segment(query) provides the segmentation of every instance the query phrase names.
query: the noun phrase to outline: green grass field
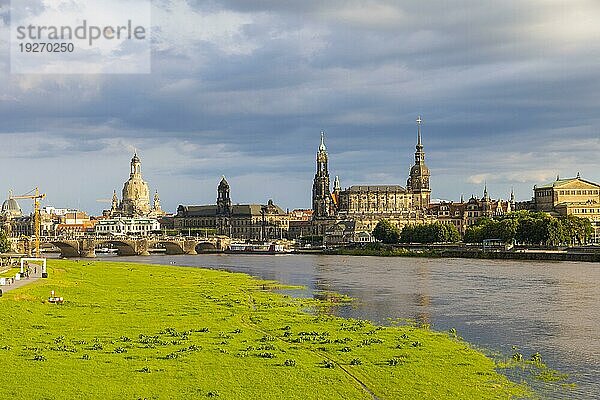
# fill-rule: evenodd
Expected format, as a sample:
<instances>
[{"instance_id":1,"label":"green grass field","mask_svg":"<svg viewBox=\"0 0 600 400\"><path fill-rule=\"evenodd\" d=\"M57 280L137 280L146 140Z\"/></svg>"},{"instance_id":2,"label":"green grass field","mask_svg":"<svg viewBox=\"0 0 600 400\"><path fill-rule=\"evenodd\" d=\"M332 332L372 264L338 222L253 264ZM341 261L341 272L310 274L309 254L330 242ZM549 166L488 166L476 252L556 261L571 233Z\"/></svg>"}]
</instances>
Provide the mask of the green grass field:
<instances>
[{"instance_id":1,"label":"green grass field","mask_svg":"<svg viewBox=\"0 0 600 400\"><path fill-rule=\"evenodd\" d=\"M49 262L49 278L5 294L0 300L0 398L21 399L188 399L214 397L232 399L500 399L527 397L531 394L526 386L514 384L496 372L494 362L451 335L408 326L396 327L379 327L365 321L343 319L326 314L332 302L290 298L273 292L276 282L260 281L243 274L170 266L56 260ZM47 302L51 289L66 299L64 305L54 305Z\"/></svg>"},{"instance_id":2,"label":"green grass field","mask_svg":"<svg viewBox=\"0 0 600 400\"><path fill-rule=\"evenodd\" d=\"M10 278L8 277L14 278L16 274L16 273L20 272L20 267L11 267L5 266L7 267L0 267L0 278Z\"/></svg>"}]
</instances>

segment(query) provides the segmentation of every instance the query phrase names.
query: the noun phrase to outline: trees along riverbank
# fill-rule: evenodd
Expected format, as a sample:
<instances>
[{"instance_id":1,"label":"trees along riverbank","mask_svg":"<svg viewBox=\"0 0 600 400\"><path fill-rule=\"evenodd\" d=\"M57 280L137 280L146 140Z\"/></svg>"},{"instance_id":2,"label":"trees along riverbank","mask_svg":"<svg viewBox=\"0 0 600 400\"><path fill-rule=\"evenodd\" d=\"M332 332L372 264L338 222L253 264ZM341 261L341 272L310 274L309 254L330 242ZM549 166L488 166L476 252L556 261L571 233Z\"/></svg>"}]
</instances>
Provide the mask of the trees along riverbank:
<instances>
[{"instance_id":1,"label":"trees along riverbank","mask_svg":"<svg viewBox=\"0 0 600 400\"><path fill-rule=\"evenodd\" d=\"M492 218L482 218L477 223L466 230L464 238L465 243L480 243L487 239L499 239L506 243L519 243L533 245L555 246L566 245L582 245L588 241L592 233L592 224L587 218L582 218L571 215L557 218L545 213L539 213L524 211L519 211Z\"/></svg>"},{"instance_id":2,"label":"trees along riverbank","mask_svg":"<svg viewBox=\"0 0 600 400\"><path fill-rule=\"evenodd\" d=\"M413 326L379 327L366 321L343 319L328 314L339 298L328 296L328 301L294 299L272 291L280 286L274 282L261 281L242 274L191 268L118 263L62 261L49 261L49 278L12 292L0 299L0 312L3 317L3 334L0 338L0 364L3 374L0 397L16 399L47 398L59 399L84 398L203 398L207 397L259 399L391 399L395 398L474 399L520 398L531 395L527 387L513 383L498 373L494 362L458 338L456 332L440 333ZM62 306L46 302L51 290L66 300Z\"/></svg>"},{"instance_id":3,"label":"trees along riverbank","mask_svg":"<svg viewBox=\"0 0 600 400\"><path fill-rule=\"evenodd\" d=\"M593 228L590 221L586 218L582 218L571 215L564 217L554 217L546 213L525 211L518 211L491 218L484 217L478 220L476 224L468 227L462 239L463 243L481 243L485 240L492 239L498 239L507 244L517 243L530 245L557 246L581 245L587 243L591 236ZM373 236L379 241L385 244L414 243L424 244L443 243L456 243L461 241L460 234L454 225L437 222L433 223L416 225L406 225L400 230L385 219L381 219L373 231Z\"/></svg>"},{"instance_id":4,"label":"trees along riverbank","mask_svg":"<svg viewBox=\"0 0 600 400\"><path fill-rule=\"evenodd\" d=\"M405 225L401 231L386 219L381 219L373 231L373 236L379 241L385 244L412 243L421 243L425 244L436 243L453 243L461 241L461 237L459 232L454 225L445 224L438 222L426 224L412 225Z\"/></svg>"}]
</instances>

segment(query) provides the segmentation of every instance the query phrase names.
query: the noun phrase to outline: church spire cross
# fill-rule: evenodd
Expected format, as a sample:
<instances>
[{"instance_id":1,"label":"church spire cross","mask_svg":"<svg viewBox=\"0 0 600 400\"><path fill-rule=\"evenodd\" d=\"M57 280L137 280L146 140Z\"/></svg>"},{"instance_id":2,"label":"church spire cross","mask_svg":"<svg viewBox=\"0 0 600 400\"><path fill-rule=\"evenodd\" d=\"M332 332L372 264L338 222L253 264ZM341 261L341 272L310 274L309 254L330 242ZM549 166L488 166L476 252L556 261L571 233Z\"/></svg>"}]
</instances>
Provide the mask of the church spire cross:
<instances>
[{"instance_id":1,"label":"church spire cross","mask_svg":"<svg viewBox=\"0 0 600 400\"><path fill-rule=\"evenodd\" d=\"M421 126L423 122L423 121L420 115L419 114L416 121L418 129L418 146L422 146L421 130Z\"/></svg>"}]
</instances>

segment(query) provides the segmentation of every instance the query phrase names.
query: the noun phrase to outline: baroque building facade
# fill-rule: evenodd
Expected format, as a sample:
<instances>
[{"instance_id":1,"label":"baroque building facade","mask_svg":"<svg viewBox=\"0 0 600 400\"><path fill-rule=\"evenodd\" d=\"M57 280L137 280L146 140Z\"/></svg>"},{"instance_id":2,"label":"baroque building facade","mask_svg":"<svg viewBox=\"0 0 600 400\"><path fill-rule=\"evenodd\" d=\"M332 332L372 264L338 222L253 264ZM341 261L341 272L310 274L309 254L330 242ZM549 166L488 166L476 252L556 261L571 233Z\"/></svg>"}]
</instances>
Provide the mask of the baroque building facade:
<instances>
[{"instance_id":1,"label":"baroque building facade","mask_svg":"<svg viewBox=\"0 0 600 400\"><path fill-rule=\"evenodd\" d=\"M111 218L124 217L132 218L135 217L160 217L166 214L161 208L158 192L155 192L152 207L150 204L150 193L148 184L143 180L141 166L141 161L136 152L135 152L130 164L130 174L129 178L124 184L122 192L122 199L118 200L116 189L113 193L110 210L105 211L104 215Z\"/></svg>"},{"instance_id":2,"label":"baroque building facade","mask_svg":"<svg viewBox=\"0 0 600 400\"><path fill-rule=\"evenodd\" d=\"M562 179L558 175L555 181L539 186L534 186L534 193L533 198L529 201L517 203L517 209L521 209L545 212L555 216L565 216L572 215L589 219L593 229L591 241L595 243L600 243L600 185L583 179L578 173L575 178Z\"/></svg>"},{"instance_id":3,"label":"baroque building facade","mask_svg":"<svg viewBox=\"0 0 600 400\"><path fill-rule=\"evenodd\" d=\"M443 201L429 205L429 212L438 222L454 225L462 236L468 227L475 224L480 218L491 218L501 216L510 212L515 211L515 203L514 192L511 191L510 200L505 200L499 199L495 200L490 197L486 184L484 190L483 197L479 198L473 194L466 203L462 197L460 202L453 202Z\"/></svg>"},{"instance_id":4,"label":"baroque building facade","mask_svg":"<svg viewBox=\"0 0 600 400\"><path fill-rule=\"evenodd\" d=\"M371 232L381 219L387 219L400 228L407 224L425 223L432 219L428 212L431 196L430 171L425 162L425 155L421 130L422 119L418 117L417 122L417 141L414 164L411 168L406 188L399 185L362 185L352 186L345 189L341 188L339 177L336 177L331 191L328 161L329 157L325 143L324 133L321 131L321 142L317 152L316 161L316 171L313 183L312 194L313 215L312 224L312 235L325 235L340 231L335 225L343 224L347 232L349 226L356 232Z\"/></svg>"},{"instance_id":5,"label":"baroque building facade","mask_svg":"<svg viewBox=\"0 0 600 400\"><path fill-rule=\"evenodd\" d=\"M250 240L267 240L287 238L289 229L289 219L288 214L271 200L264 204L233 204L231 199L230 186L224 176L217 187L217 197L216 204L210 205L180 205L174 218L174 228L184 233L193 231L198 232L205 232L212 231L217 234L237 239Z\"/></svg>"}]
</instances>

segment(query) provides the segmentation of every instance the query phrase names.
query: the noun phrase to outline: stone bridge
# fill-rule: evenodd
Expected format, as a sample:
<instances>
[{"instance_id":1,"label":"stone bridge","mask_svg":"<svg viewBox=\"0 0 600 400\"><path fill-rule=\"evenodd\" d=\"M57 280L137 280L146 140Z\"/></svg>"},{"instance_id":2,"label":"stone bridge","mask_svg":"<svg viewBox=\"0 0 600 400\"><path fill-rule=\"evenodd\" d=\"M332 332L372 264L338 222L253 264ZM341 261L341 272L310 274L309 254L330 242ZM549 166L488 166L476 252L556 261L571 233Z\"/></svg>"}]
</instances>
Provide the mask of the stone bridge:
<instances>
[{"instance_id":1,"label":"stone bridge","mask_svg":"<svg viewBox=\"0 0 600 400\"><path fill-rule=\"evenodd\" d=\"M60 249L62 257L72 258L77 257L88 258L92 258L96 257L96 249L102 247L108 247L109 245L116 249L119 256L123 256L150 255L150 250L155 249L164 249L167 255L179 255L183 254L194 255L200 252L218 252L226 250L230 243L230 238L221 236L204 238L192 237L153 237L155 236L137 238L129 237L96 236L92 237L70 238L43 238L41 244L46 246L51 245ZM23 247L31 248L30 244L23 243Z\"/></svg>"}]
</instances>

